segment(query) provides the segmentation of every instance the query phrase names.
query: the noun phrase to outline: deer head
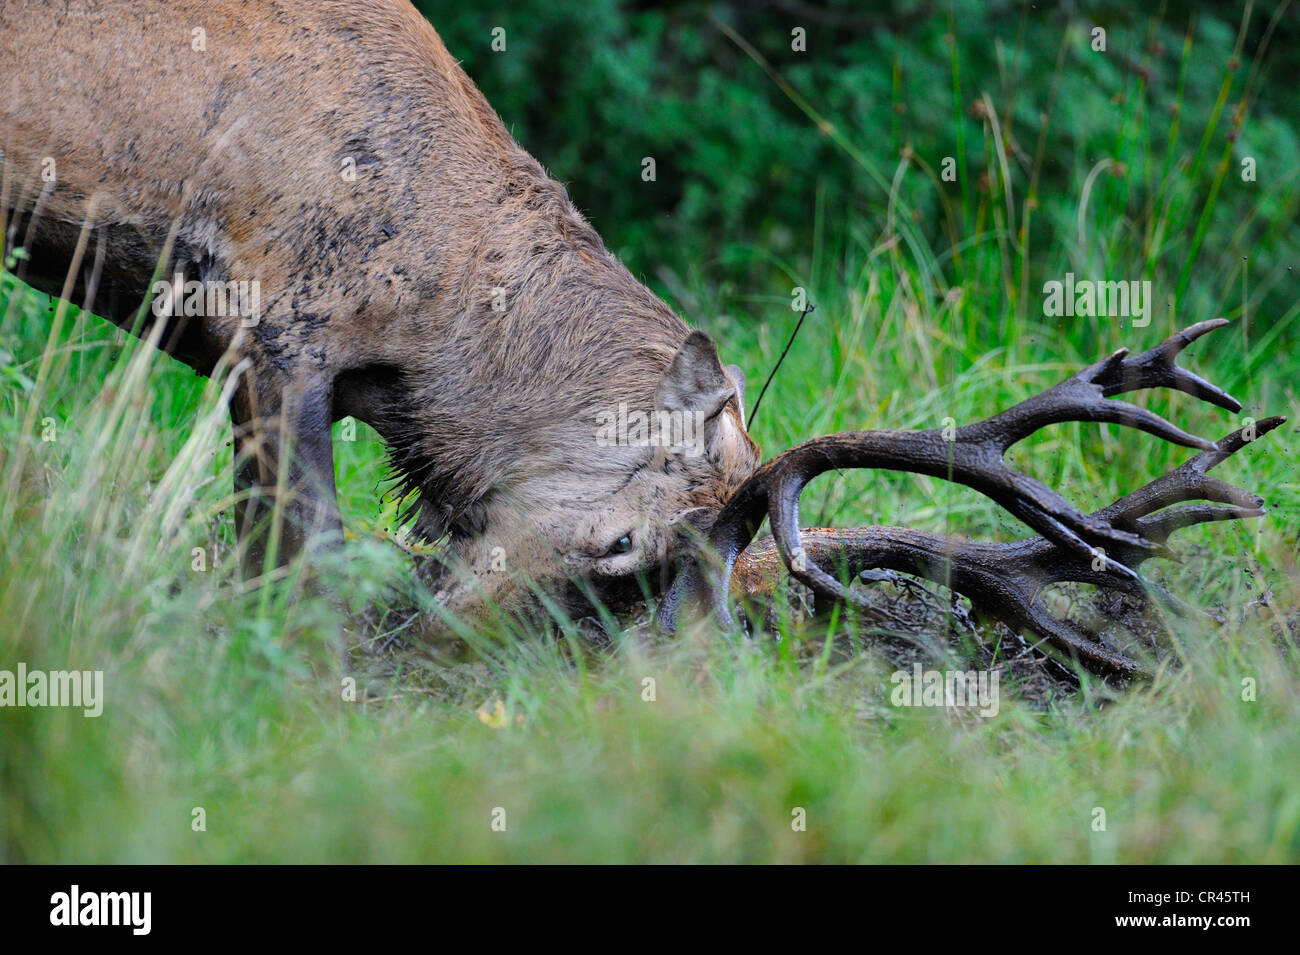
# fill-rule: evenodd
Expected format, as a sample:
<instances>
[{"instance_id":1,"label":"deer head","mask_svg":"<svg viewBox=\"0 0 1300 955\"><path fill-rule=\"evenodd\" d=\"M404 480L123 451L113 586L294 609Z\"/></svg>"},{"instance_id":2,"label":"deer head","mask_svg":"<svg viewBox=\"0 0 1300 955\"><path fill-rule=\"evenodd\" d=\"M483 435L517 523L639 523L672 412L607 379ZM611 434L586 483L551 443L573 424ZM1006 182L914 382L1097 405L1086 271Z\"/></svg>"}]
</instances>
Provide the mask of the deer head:
<instances>
[{"instance_id":1,"label":"deer head","mask_svg":"<svg viewBox=\"0 0 1300 955\"><path fill-rule=\"evenodd\" d=\"M536 608L538 591L548 593L574 614L591 598L617 606L654 592L683 540L707 525L757 467L761 456L744 425L745 376L737 366L723 366L712 338L697 330L686 337L649 388L613 384L580 412L548 426L518 459L523 469L507 469L511 476L476 501L471 514L459 515L436 589L440 605L462 617L478 617L493 608L518 616Z\"/></svg>"}]
</instances>

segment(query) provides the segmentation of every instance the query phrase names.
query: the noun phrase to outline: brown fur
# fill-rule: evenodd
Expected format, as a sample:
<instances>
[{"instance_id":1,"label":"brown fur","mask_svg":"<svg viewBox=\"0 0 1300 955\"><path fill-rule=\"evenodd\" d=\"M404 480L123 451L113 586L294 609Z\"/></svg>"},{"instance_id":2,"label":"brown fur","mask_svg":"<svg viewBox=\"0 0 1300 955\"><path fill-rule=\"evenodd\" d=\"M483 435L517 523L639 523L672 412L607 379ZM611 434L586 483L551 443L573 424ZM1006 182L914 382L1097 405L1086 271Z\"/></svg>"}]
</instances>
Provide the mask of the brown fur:
<instances>
[{"instance_id":1,"label":"brown fur","mask_svg":"<svg viewBox=\"0 0 1300 955\"><path fill-rule=\"evenodd\" d=\"M194 280L259 280L263 307L257 326L240 330L238 318L173 319L164 347L204 375L228 350L250 364L231 408L241 448L258 451L236 479L252 495L238 517L247 532L274 477L280 439L288 435L295 451L288 542L293 550L312 532L337 530L328 425L349 413L377 428L406 480L421 491L421 527L433 538L446 532L475 585L456 584L442 593L451 610L472 611L481 595L511 605L518 588L492 569L493 548L502 547L508 565L539 581L556 580L569 569L616 578L650 566L671 546L672 525L697 508L715 509L758 464L757 450L743 429L742 380L721 368L708 337L697 336L616 261L557 184L519 147L428 24L406 0L154 0L49 3L0 0L0 148L3 152L0 212L8 246L25 245L31 256L23 278L57 295L70 265L81 265L72 297L128 327L160 260ZM719 393L725 403L708 424L708 452L696 458L657 454L650 448L597 446L595 417L623 402L648 410L671 394L681 407L713 411ZM613 560L592 557L635 527L636 552ZM84 260L71 261L82 224L92 227ZM43 157L55 159L58 179L49 187L38 177ZM191 49L194 28L206 32L206 52ZM504 290L505 311L492 309L494 288ZM340 173L347 160L355 163L355 182Z\"/></svg>"}]
</instances>

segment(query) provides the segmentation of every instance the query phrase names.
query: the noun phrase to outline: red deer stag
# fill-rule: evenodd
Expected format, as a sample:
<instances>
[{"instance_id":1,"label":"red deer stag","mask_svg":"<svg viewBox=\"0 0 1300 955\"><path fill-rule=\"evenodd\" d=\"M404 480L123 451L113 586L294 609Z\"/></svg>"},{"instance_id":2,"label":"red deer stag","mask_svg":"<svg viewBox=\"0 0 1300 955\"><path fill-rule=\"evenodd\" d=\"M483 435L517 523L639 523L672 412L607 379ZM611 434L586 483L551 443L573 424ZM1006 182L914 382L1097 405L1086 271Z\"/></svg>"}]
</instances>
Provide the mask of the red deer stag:
<instances>
[{"instance_id":1,"label":"red deer stag","mask_svg":"<svg viewBox=\"0 0 1300 955\"><path fill-rule=\"evenodd\" d=\"M429 539L445 538L455 573L442 576L439 597L449 612L472 617L491 605L522 614L536 603L521 578L571 593L575 577L606 597L630 590L650 570L678 557L682 571L663 604L666 621L685 600L725 612L726 576L755 580L772 561L772 544L746 547L770 507L776 551L795 576L834 600L847 598L838 572L882 566L940 579L1013 625L1035 631L1098 668L1134 672L1133 662L1043 611L1037 590L1045 582L1069 578L1146 594L1133 568L1162 549L1169 532L1192 522L1258 515L1261 500L1204 474L1245 441L1240 432L1214 446L1111 396L1138 388L1171 386L1236 411L1238 403L1173 363L1181 347L1222 322L1199 324L1135 359L1119 353L1043 394L946 439L937 432L867 432L819 437L764 464L744 427L744 377L623 268L540 165L522 149L408 0L138 0L56 3L0 2L0 232L8 249L25 249L18 275L40 290L77 300L207 375L227 360L241 373L231 404L237 447L238 528L253 571L262 569L268 523L282 521L281 561L309 542L338 538L330 425L351 415L379 431L406 486L419 492L419 529ZM962 482L992 497L1043 537L1015 544L978 544L888 527L799 533L798 492L818 473L841 467L901 468ZM1203 452L1186 466L1092 516L1079 513L1057 494L1002 464L1005 448L1044 425L1069 419L1129 424ZM599 421L625 406L649 420L699 424L664 442L599 440ZM704 533L723 558L717 565L683 542ZM1222 501L1159 512L1165 504L1195 498ZM255 289L257 295L224 299L212 290ZM518 574L498 572L500 554Z\"/></svg>"}]
</instances>

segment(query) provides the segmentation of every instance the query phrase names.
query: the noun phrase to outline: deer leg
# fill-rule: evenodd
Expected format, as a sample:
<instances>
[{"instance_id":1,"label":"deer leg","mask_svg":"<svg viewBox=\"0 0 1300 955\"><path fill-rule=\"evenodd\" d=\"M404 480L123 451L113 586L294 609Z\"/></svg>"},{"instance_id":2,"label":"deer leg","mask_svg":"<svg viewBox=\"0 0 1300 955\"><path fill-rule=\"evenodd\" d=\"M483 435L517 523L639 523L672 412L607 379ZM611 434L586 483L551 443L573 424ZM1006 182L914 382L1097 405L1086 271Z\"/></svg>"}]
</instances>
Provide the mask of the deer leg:
<instances>
[{"instance_id":1,"label":"deer leg","mask_svg":"<svg viewBox=\"0 0 1300 955\"><path fill-rule=\"evenodd\" d=\"M341 524L335 492L332 449L330 389L322 383L286 383L275 377L250 375L231 398L231 411L235 437L236 526L242 550L244 575L252 580L270 569L268 558L277 566L287 563L315 536L328 545L341 540Z\"/></svg>"}]
</instances>

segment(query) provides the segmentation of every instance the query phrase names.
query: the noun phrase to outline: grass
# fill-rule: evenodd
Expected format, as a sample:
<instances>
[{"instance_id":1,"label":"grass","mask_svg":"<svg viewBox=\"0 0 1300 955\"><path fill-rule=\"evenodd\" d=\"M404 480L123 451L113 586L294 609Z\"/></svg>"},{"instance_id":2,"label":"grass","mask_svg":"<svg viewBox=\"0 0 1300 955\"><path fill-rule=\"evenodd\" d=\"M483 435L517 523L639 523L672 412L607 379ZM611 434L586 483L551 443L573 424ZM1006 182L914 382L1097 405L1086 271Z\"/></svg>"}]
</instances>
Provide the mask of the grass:
<instances>
[{"instance_id":1,"label":"grass","mask_svg":"<svg viewBox=\"0 0 1300 955\"><path fill-rule=\"evenodd\" d=\"M1262 521L1195 528L1178 536L1186 561L1157 571L1172 590L1219 613L1225 625L1176 623L1153 681L1117 689L1087 678L1072 692L1008 665L998 714L985 720L960 709L893 707L890 674L901 666L971 667L972 655L931 627L914 641L887 639L843 618L748 636L703 626L668 640L629 627L604 646L563 621L548 633L473 633L457 646L424 647L401 630L401 609L426 600L393 533L381 448L372 432L336 433L337 477L350 540L345 559L316 559L316 569L350 613L302 586L301 566L275 586L248 591L233 569L229 431L218 388L101 321L0 277L0 667L103 669L108 702L95 720L74 709L0 708L0 858L13 862L820 861L1293 862L1300 858L1300 795L1290 781L1300 763L1295 443L1298 304L1282 315L1253 315L1237 274L1205 279L1161 258L1169 244L1194 245L1219 212L1213 199L1179 191L1189 176L1146 134L1116 145L1116 161L1146 172L1093 191L1089 216L1103 234L1042 251L1028 249L1030 205L1002 190L995 160L988 189L953 192L961 251L935 252L905 221L904 193L895 179L882 203L843 227L818 209L817 246L806 263L771 262L772 284L757 294L729 288L712 263L653 277L683 314L700 317L756 388L797 320L786 291L802 286L818 307L764 401L754 434L770 453L815 433L861 427L932 427L975 420L1022 399L1122 344L1146 349L1179 326L1222 313L1237 324L1192 347L1184 363L1246 401L1245 415L1288 414L1293 422L1223 465L1216 475L1265 493L1271 512ZM805 498L805 523L890 523L1007 539L1024 531L972 492L918 476L858 472L817 482ZM1060 425L1019 446L1013 462L1082 505L1095 508L1174 467L1190 453L1111 426ZM1099 277L1159 276L1180 287L1178 318L1158 313L1145 330L1117 320L1044 319L1028 264L1038 258ZM1194 432L1218 438L1243 422L1178 394L1136 397ZM359 622L392 645L362 672L340 670L334 649L343 628L355 639ZM1241 239L1294 237L1294 191L1259 214Z\"/></svg>"}]
</instances>

